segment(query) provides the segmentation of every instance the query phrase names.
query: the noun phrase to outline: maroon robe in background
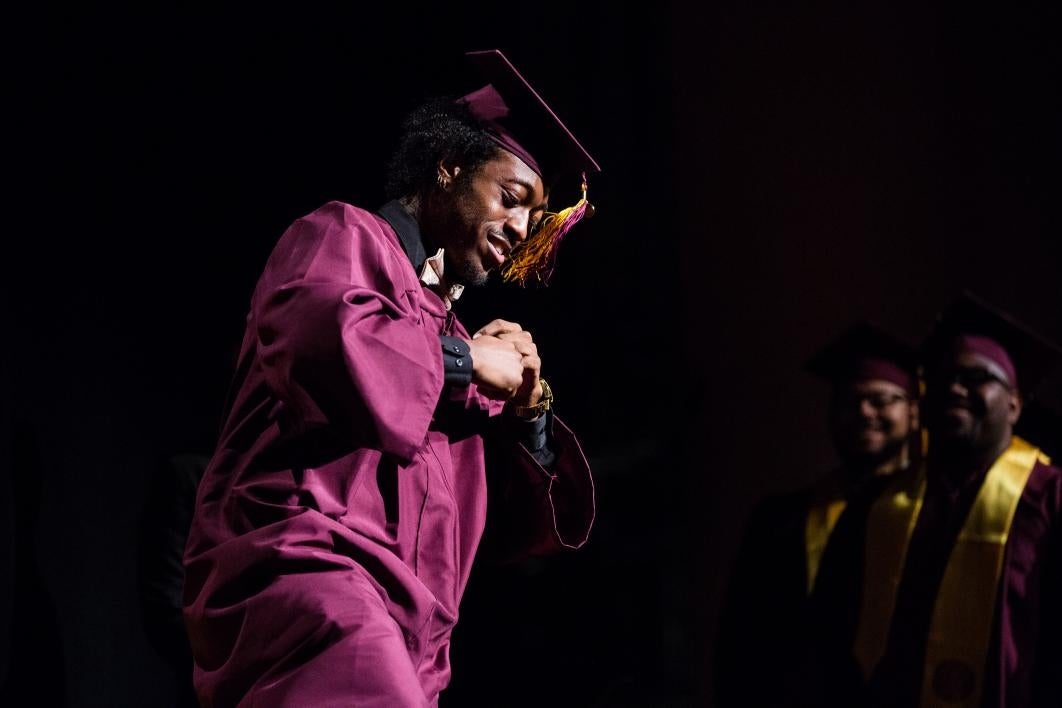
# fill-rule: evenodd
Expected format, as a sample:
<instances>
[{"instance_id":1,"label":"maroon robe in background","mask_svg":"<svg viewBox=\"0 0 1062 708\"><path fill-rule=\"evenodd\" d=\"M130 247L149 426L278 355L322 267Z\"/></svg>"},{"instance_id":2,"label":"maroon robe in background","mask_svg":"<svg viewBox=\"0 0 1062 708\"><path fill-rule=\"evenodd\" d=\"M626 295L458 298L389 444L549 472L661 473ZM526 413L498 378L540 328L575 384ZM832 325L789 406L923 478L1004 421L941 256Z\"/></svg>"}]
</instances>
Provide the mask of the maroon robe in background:
<instances>
[{"instance_id":1,"label":"maroon robe in background","mask_svg":"<svg viewBox=\"0 0 1062 708\"><path fill-rule=\"evenodd\" d=\"M718 708L745 708L750 705L765 708L793 708L807 705L809 687L804 684L807 672L801 661L815 632L808 616L808 574L806 528L808 513L816 494L815 486L786 494L768 496L755 506L746 523L720 611L715 647L715 697Z\"/></svg>"},{"instance_id":2,"label":"maroon robe in background","mask_svg":"<svg viewBox=\"0 0 1062 708\"><path fill-rule=\"evenodd\" d=\"M808 587L807 519L812 507L841 497L841 481L853 476L838 468L813 485L785 494L768 496L755 506L746 524L720 612L719 628L715 644L715 695L717 708L813 708L822 704L824 691L817 670L816 642L823 629L815 616ZM876 474L844 488L846 505L876 496L890 477ZM826 549L834 542L831 531Z\"/></svg>"},{"instance_id":3,"label":"maroon robe in background","mask_svg":"<svg viewBox=\"0 0 1062 708\"><path fill-rule=\"evenodd\" d=\"M554 418L551 444L557 460L548 470L501 428L501 405L478 394L474 387L444 390L441 335L469 336L435 293L422 286L391 225L378 215L334 201L293 224L277 244L254 293L228 415L217 449L202 482L186 552L185 615L194 654L197 691L205 706L432 706L449 680L448 642L486 517L487 485L484 443L502 440L497 456L509 464L490 472L501 484L506 506L490 510L519 532L522 550L539 553L584 543L593 517L593 489L586 460L570 431Z\"/></svg>"},{"instance_id":4,"label":"maroon robe in background","mask_svg":"<svg viewBox=\"0 0 1062 708\"><path fill-rule=\"evenodd\" d=\"M917 707L920 699L926 643L934 603L949 555L988 469L968 474L933 475L931 470L924 502L910 542L885 654L867 685L863 686L850 650L855 635L862 581L866 520L870 502L849 506L839 521L824 558L814 596L815 610L827 632L823 634L823 677L831 695L830 706ZM1062 469L1037 463L1024 489L1009 532L984 677L981 705L985 708L1057 708L1062 705Z\"/></svg>"}]
</instances>

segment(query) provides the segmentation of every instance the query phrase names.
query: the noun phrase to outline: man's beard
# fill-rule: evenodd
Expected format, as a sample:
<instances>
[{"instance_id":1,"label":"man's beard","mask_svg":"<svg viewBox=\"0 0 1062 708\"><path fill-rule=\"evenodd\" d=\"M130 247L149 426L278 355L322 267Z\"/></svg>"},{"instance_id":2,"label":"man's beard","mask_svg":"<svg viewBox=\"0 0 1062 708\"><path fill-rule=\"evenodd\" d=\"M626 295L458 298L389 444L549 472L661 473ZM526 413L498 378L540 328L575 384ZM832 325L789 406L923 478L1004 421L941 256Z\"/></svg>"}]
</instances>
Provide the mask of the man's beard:
<instances>
[{"instance_id":1,"label":"man's beard","mask_svg":"<svg viewBox=\"0 0 1062 708\"><path fill-rule=\"evenodd\" d=\"M449 252L444 252L444 259L445 264L444 273L447 281L452 284L458 284L468 287L480 287L486 285L489 279L489 274L481 268L477 268L469 259L463 262L455 262L451 257Z\"/></svg>"},{"instance_id":2,"label":"man's beard","mask_svg":"<svg viewBox=\"0 0 1062 708\"><path fill-rule=\"evenodd\" d=\"M907 437L889 436L880 449L875 451L848 449L848 453L845 457L846 465L862 469L875 468L892 461L900 462L904 456L904 449L908 442Z\"/></svg>"},{"instance_id":3,"label":"man's beard","mask_svg":"<svg viewBox=\"0 0 1062 708\"><path fill-rule=\"evenodd\" d=\"M946 455L975 456L994 450L1011 434L1011 426L985 417L975 419L960 427L939 423L930 430L931 449L935 448Z\"/></svg>"},{"instance_id":4,"label":"man's beard","mask_svg":"<svg viewBox=\"0 0 1062 708\"><path fill-rule=\"evenodd\" d=\"M473 261L479 241L479 226L483 220L483 214L473 207L475 195L470 179L459 179L455 183L451 197L450 210L443 225L443 231L458 236L459 240L446 248L444 256L444 276L449 283L462 285L466 287L481 287L489 281L489 275L482 265ZM454 259L458 252L465 259L461 261Z\"/></svg>"},{"instance_id":5,"label":"man's beard","mask_svg":"<svg viewBox=\"0 0 1062 708\"><path fill-rule=\"evenodd\" d=\"M961 419L950 418L947 412L947 407L955 402L951 400L945 399L932 403L930 425L931 442L939 448L943 448L956 453L965 453L972 452L991 444L990 438L997 437L990 420L985 406L978 401L968 401L965 406L969 416Z\"/></svg>"}]
</instances>

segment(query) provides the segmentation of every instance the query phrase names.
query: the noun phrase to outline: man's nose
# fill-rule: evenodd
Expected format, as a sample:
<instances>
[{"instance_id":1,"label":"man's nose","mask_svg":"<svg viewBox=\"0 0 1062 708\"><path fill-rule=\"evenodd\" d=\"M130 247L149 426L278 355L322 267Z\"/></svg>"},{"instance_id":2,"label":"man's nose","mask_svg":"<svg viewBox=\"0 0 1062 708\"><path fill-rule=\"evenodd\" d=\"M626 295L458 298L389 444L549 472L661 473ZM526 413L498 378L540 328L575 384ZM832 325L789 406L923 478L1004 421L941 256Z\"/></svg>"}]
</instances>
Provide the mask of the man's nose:
<instances>
[{"instance_id":1,"label":"man's nose","mask_svg":"<svg viewBox=\"0 0 1062 708\"><path fill-rule=\"evenodd\" d=\"M953 395L965 398L969 392L967 388L962 384L958 377L953 377L948 386L948 392Z\"/></svg>"},{"instance_id":2,"label":"man's nose","mask_svg":"<svg viewBox=\"0 0 1062 708\"><path fill-rule=\"evenodd\" d=\"M507 237L515 244L525 241L528 234L529 212L525 210L518 210L507 219L504 227Z\"/></svg>"}]
</instances>

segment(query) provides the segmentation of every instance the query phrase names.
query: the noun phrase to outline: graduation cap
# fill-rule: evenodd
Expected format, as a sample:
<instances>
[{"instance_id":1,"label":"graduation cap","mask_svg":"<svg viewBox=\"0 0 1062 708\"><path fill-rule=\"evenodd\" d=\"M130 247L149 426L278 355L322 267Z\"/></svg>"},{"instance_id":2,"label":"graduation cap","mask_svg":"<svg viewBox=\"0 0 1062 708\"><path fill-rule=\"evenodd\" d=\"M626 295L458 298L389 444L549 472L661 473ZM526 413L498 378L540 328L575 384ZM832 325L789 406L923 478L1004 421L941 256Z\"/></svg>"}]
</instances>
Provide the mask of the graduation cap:
<instances>
[{"instance_id":1,"label":"graduation cap","mask_svg":"<svg viewBox=\"0 0 1062 708\"><path fill-rule=\"evenodd\" d=\"M594 207L587 201L587 174L600 172L600 167L528 81L522 76L500 50L466 52L467 58L486 85L460 98L458 102L465 104L490 139L519 158L548 184L563 176L574 175L581 179L582 197L576 205L547 215L530 238L515 249L502 271L503 279L524 284L533 279L546 284L555 268L557 247L574 224L593 215Z\"/></svg>"},{"instance_id":2,"label":"graduation cap","mask_svg":"<svg viewBox=\"0 0 1062 708\"><path fill-rule=\"evenodd\" d=\"M913 397L918 395L917 348L913 345L868 321L860 321L850 326L813 356L805 366L811 373L836 385L842 385L853 381L884 380L901 387Z\"/></svg>"},{"instance_id":3,"label":"graduation cap","mask_svg":"<svg viewBox=\"0 0 1062 708\"><path fill-rule=\"evenodd\" d=\"M1041 336L1003 311L968 292L964 292L938 317L933 329L923 346L926 359L931 366L940 361L941 356L961 350L980 354L996 364L1026 399L1032 398L1038 387L1051 378L1062 362L1062 347Z\"/></svg>"}]
</instances>

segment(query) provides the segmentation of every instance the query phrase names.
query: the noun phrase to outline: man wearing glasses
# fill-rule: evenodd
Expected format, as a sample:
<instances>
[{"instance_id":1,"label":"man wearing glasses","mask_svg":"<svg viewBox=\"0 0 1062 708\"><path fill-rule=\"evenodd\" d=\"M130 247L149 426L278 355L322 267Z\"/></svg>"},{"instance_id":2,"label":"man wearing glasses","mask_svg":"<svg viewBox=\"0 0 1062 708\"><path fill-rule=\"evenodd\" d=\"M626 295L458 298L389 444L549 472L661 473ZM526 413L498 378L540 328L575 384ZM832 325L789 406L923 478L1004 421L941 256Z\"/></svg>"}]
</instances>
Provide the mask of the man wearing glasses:
<instances>
[{"instance_id":1,"label":"man wearing glasses","mask_svg":"<svg viewBox=\"0 0 1062 708\"><path fill-rule=\"evenodd\" d=\"M852 629L826 639L837 643L826 675L854 673L861 679L854 695L838 684L834 704L872 706L1062 706L1062 555L1062 472L1031 442L1012 434L1024 404L1062 358L1062 351L968 294L956 302L939 320L925 347L927 392L925 409L929 436L927 466L896 476L868 509L865 519L845 518L834 533L845 538L824 557L815 608Z\"/></svg>"},{"instance_id":2,"label":"man wearing glasses","mask_svg":"<svg viewBox=\"0 0 1062 708\"><path fill-rule=\"evenodd\" d=\"M871 324L862 321L848 328L818 353L808 364L809 370L831 386L829 420L832 437L841 465L813 486L793 493L769 497L757 506L747 524L722 613L718 640L716 682L718 703L722 706L799 706L813 703L817 689L807 681L812 675L801 660L808 655L809 638L820 629L808 621L808 603L822 556L837 519L847 504L874 494L891 474L909 465L918 427L916 353L914 347Z\"/></svg>"}]
</instances>

